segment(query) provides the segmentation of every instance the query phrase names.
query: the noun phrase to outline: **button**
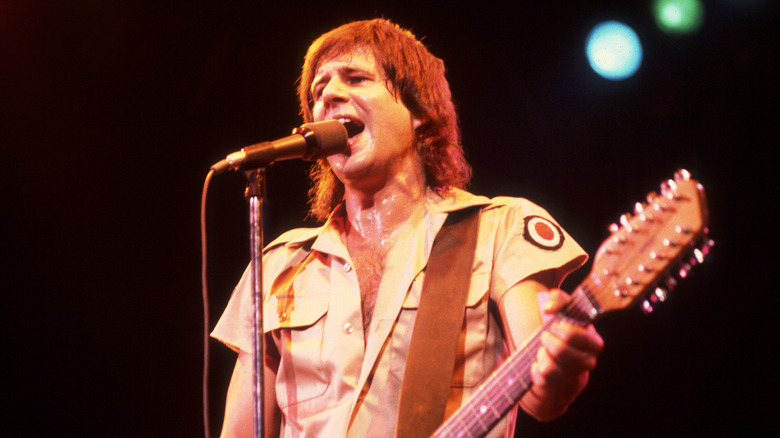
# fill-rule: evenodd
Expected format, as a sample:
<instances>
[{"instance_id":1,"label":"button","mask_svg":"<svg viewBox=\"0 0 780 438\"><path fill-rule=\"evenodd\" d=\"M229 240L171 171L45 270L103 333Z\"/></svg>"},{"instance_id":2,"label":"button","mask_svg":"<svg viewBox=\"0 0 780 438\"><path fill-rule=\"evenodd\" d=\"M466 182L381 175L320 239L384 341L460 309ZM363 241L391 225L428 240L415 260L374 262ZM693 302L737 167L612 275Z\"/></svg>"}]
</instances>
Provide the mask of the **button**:
<instances>
[{"instance_id":1,"label":"button","mask_svg":"<svg viewBox=\"0 0 780 438\"><path fill-rule=\"evenodd\" d=\"M354 328L352 324L348 322L344 325L344 330L346 334L350 334L354 332Z\"/></svg>"}]
</instances>

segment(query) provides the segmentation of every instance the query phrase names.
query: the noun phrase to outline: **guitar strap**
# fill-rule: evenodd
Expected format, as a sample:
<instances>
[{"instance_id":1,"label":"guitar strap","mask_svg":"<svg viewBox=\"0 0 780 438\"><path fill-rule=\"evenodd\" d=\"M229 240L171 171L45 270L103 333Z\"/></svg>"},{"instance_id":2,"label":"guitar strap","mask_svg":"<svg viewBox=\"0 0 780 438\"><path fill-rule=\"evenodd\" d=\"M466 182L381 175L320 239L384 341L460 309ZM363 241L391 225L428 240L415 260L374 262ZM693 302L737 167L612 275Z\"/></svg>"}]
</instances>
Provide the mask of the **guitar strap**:
<instances>
[{"instance_id":1,"label":"guitar strap","mask_svg":"<svg viewBox=\"0 0 780 438\"><path fill-rule=\"evenodd\" d=\"M400 397L396 437L406 438L428 437L442 424L454 371L456 351L463 324L468 291L470 282L478 229L480 207L451 213L435 238L426 268L424 281L406 362Z\"/></svg>"}]
</instances>

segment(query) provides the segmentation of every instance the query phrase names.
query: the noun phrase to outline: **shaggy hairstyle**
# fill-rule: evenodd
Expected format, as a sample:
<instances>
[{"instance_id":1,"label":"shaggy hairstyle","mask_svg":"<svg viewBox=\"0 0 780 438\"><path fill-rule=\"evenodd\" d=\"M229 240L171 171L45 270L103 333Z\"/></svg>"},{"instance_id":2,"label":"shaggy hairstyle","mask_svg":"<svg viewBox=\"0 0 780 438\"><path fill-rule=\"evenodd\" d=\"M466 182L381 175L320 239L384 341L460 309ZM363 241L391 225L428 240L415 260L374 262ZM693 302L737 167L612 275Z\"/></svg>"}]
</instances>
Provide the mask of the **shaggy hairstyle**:
<instances>
[{"instance_id":1,"label":"shaggy hairstyle","mask_svg":"<svg viewBox=\"0 0 780 438\"><path fill-rule=\"evenodd\" d=\"M471 167L465 159L461 144L457 117L445 73L444 63L430 53L427 49L412 33L385 19L374 19L349 23L324 34L314 41L307 51L298 88L302 116L306 123L313 121L311 85L317 71L322 63L344 54L367 50L372 54L389 82L390 88L412 114L422 124L415 130L417 154L423 165L428 186L435 189L446 189L450 187L465 188L471 177ZM310 213L317 220L324 221L344 196L344 186L336 177L326 159L319 159L311 169L312 186L309 191Z\"/></svg>"}]
</instances>

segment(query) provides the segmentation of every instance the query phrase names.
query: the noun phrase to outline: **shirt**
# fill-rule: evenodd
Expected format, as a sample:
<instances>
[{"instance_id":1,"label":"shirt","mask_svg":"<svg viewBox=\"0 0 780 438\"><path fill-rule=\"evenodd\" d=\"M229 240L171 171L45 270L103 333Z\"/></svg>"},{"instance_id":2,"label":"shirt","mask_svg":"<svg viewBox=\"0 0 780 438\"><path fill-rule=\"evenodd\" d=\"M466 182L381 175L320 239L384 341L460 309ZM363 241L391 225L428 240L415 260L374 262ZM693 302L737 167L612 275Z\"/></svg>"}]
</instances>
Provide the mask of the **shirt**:
<instances>
[{"instance_id":1,"label":"shirt","mask_svg":"<svg viewBox=\"0 0 780 438\"><path fill-rule=\"evenodd\" d=\"M538 272L553 271L558 285L570 271L584 263L586 255L571 237L540 207L525 199L504 197L490 199L454 189L442 192L427 190L425 212L422 222L406 226L388 252L371 322L364 336L359 287L346 246L344 208L340 205L322 227L288 231L266 247L263 258L263 311L264 329L278 351L280 360L275 386L278 405L282 412L281 437L391 437L395 435L399 398L406 358L428 258L435 237L450 212L476 206L482 209L465 317L446 416L455 411L506 356L507 349L496 304L509 287ZM251 279L247 269L211 335L236 351L251 351L252 304ZM489 436L511 436L513 415L495 427Z\"/></svg>"}]
</instances>

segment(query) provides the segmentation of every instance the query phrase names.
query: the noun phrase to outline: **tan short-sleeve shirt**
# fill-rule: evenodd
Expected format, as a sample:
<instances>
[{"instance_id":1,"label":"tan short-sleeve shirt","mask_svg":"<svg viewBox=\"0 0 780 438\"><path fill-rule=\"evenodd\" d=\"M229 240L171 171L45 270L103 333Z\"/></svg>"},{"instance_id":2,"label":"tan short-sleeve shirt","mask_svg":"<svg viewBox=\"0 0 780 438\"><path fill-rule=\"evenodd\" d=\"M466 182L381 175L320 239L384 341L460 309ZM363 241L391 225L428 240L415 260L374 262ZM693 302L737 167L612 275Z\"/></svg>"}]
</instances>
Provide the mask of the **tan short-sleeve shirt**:
<instances>
[{"instance_id":1,"label":"tan short-sleeve shirt","mask_svg":"<svg viewBox=\"0 0 780 438\"><path fill-rule=\"evenodd\" d=\"M359 285L345 245L343 209L338 208L324 226L314 229L298 229L286 233L267 247L263 259L264 297L263 302L264 328L279 353L280 363L275 384L278 405L283 415L281 433L283 437L394 437L405 362L428 259L434 238L450 212L473 206L482 206L472 278L468 294L465 327L462 333L447 413L453 413L508 354L496 304L509 287L538 272L553 271L559 283L572 270L584 263L586 255L571 237L541 208L527 200L507 197L489 199L453 189L442 195L432 190L427 193L426 213L420 223L405 229L388 253L370 327L363 329ZM236 351L251 351L251 282L247 271L239 283L212 335ZM512 426L511 419L496 426L489 436L507 436Z\"/></svg>"}]
</instances>

